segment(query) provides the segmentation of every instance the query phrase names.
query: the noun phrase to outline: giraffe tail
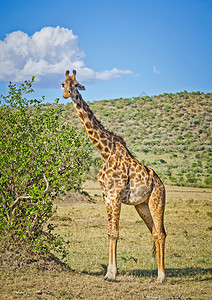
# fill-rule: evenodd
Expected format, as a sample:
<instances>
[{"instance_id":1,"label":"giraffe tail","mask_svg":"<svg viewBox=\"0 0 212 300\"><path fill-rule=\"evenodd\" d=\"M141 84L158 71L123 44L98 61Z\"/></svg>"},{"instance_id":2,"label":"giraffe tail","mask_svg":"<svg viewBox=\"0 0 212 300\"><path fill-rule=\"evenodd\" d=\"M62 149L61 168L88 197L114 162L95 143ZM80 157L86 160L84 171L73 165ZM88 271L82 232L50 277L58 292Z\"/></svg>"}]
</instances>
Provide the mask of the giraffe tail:
<instances>
[{"instance_id":1,"label":"giraffe tail","mask_svg":"<svg viewBox=\"0 0 212 300\"><path fill-rule=\"evenodd\" d=\"M154 241L153 241L152 254L153 257L157 256L156 255L156 246Z\"/></svg>"}]
</instances>

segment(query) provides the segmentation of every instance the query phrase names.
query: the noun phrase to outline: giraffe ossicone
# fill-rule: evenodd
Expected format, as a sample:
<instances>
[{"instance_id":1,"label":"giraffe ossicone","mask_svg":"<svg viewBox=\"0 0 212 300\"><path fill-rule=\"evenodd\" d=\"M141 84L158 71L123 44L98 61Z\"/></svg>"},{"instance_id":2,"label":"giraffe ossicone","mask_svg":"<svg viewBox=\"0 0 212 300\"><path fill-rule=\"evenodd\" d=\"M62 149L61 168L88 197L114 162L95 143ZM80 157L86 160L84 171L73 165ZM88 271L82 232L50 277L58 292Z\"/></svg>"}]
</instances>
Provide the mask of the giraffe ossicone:
<instances>
[{"instance_id":1,"label":"giraffe ossicone","mask_svg":"<svg viewBox=\"0 0 212 300\"><path fill-rule=\"evenodd\" d=\"M131 154L122 138L107 130L95 116L87 104L83 99L78 89L85 90L84 86L78 83L76 79L76 70L71 77L68 70L66 76L65 81L61 84L64 90L63 97L67 98L71 97L75 108L81 122L88 136L93 144L101 154L103 160L102 165L97 176L99 182L103 190L103 197L106 207L108 215L109 256L109 264L105 280L112 281L116 281L117 269L117 244L119 233L119 221L121 208L121 204L125 204L134 206L136 210L145 223L152 235L155 243L158 268L158 282L161 283L165 280L164 261L164 256L166 232L164 226L165 192L165 188L162 182L153 169L146 166L140 162Z\"/></svg>"}]
</instances>

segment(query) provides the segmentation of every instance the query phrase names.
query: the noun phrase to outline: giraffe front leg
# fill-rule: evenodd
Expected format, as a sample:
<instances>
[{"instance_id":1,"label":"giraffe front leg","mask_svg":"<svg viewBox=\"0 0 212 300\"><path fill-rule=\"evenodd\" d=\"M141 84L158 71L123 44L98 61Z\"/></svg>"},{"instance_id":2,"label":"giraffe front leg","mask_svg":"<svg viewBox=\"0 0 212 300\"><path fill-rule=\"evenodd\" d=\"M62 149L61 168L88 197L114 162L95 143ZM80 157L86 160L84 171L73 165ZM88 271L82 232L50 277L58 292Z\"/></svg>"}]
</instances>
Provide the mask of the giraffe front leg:
<instances>
[{"instance_id":1,"label":"giraffe front leg","mask_svg":"<svg viewBox=\"0 0 212 300\"><path fill-rule=\"evenodd\" d=\"M107 272L104 279L108 281L116 281L117 269L117 244L119 233L119 225L120 209L121 205L116 203L116 205L112 205L106 201L105 202L108 214L108 226L109 246L109 263L108 267Z\"/></svg>"},{"instance_id":2,"label":"giraffe front leg","mask_svg":"<svg viewBox=\"0 0 212 300\"><path fill-rule=\"evenodd\" d=\"M104 279L108 281L116 281L117 269L117 263L116 259L117 255L117 239L112 236L109 236L109 263L106 275L105 275Z\"/></svg>"}]
</instances>

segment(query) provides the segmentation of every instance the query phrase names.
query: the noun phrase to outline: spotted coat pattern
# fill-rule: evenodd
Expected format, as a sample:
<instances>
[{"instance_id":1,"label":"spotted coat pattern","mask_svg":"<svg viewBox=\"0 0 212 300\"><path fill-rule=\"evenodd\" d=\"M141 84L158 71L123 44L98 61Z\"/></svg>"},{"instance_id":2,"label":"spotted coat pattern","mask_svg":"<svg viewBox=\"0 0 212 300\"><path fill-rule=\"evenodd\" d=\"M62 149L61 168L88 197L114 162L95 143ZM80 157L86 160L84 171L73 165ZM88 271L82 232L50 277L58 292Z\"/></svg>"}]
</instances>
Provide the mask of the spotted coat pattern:
<instances>
[{"instance_id":1,"label":"spotted coat pattern","mask_svg":"<svg viewBox=\"0 0 212 300\"><path fill-rule=\"evenodd\" d=\"M117 269L116 262L117 242L119 234L119 220L121 208L121 203L134 206L138 213L145 223L152 234L156 250L158 266L158 282L163 282L165 278L164 265L164 257L165 239L166 235L164 227L165 191L163 183L154 171L140 162L129 152L123 139L104 128L100 121L96 118L91 110L77 89L84 89L84 86L80 85L76 80L76 71L73 71L72 77L69 76L69 71L66 71L66 78L62 85L64 89L63 98L71 97L77 113L88 136L93 144L102 156L103 162L98 174L98 180L103 190L103 198L107 209L108 217L109 253L109 261L108 270L105 279L111 281L116 280Z\"/></svg>"}]
</instances>

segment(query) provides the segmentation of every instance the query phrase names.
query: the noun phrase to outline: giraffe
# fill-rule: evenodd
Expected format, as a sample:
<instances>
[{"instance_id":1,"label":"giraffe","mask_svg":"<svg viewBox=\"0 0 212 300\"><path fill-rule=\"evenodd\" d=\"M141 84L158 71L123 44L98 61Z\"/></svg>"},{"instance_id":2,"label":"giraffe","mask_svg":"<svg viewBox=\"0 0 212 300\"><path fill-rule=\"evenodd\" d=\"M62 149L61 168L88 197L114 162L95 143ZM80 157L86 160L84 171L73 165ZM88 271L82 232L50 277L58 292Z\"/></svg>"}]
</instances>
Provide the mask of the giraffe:
<instances>
[{"instance_id":1,"label":"giraffe","mask_svg":"<svg viewBox=\"0 0 212 300\"><path fill-rule=\"evenodd\" d=\"M103 199L106 206L108 217L109 256L109 262L106 275L104 280L111 281L116 281L117 269L117 243L119 235L119 221L121 209L121 203L134 206L136 210L152 234L156 250L158 269L158 283L162 283L165 279L164 262L164 254L166 233L164 226L165 192L165 188L162 182L153 169L147 167L136 159L129 151L124 140L118 136L104 128L100 121L96 118L86 102L82 98L78 90L85 90L85 87L79 84L76 80L76 71L73 69L73 75L69 76L69 71L66 71L66 78L61 86L64 90L63 97L67 98L71 97L74 106L81 122L88 136L101 155L103 160L102 165L97 176L99 182L103 190Z\"/></svg>"}]
</instances>

